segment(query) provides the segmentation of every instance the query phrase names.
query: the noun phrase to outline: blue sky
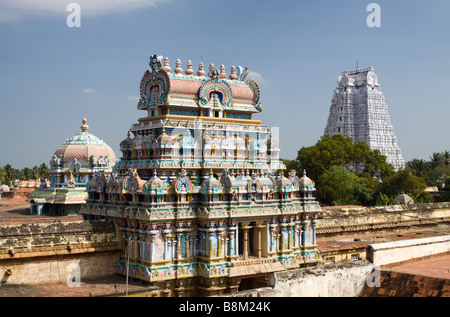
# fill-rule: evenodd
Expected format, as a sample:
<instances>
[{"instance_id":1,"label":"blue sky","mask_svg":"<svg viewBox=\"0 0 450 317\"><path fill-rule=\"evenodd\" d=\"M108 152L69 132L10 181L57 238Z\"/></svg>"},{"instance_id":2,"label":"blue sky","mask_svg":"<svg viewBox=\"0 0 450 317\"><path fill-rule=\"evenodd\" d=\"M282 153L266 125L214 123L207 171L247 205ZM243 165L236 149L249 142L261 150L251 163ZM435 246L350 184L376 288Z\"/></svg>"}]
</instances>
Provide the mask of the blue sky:
<instances>
[{"instance_id":1,"label":"blue sky","mask_svg":"<svg viewBox=\"0 0 450 317\"><path fill-rule=\"evenodd\" d=\"M81 8L81 27L68 28L66 6L72 1L0 0L0 166L10 163L17 168L48 163L55 149L68 138L79 132L83 117L88 118L89 131L109 144L120 157L119 144L133 123L146 114L136 109L140 79L148 67L149 55L156 54L170 57L172 70L176 59L181 59L184 69L187 60L191 60L195 70L201 58L205 64L225 65L228 74L232 65L248 66L260 84L264 111L255 117L270 127L279 127L283 158L294 159L300 147L314 145L323 134L336 81L342 71L355 68L357 60L360 67L374 67L386 99L399 146L406 161L416 158L429 159L432 153L450 150L449 126L450 102L447 93L450 88L450 2L434 0L422 1L377 1L381 8L381 28L369 28L366 23L368 1L356 0L277 1L251 0L116 0L78 1Z\"/></svg>"}]
</instances>

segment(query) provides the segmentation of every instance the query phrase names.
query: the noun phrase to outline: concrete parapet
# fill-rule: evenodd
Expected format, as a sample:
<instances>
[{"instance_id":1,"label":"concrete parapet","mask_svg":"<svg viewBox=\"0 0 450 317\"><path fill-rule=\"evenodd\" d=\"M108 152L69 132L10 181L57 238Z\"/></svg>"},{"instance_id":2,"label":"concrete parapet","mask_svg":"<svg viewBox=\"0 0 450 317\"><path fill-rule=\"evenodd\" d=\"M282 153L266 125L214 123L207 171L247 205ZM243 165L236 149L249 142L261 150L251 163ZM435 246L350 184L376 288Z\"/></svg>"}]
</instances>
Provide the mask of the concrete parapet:
<instances>
[{"instance_id":1,"label":"concrete parapet","mask_svg":"<svg viewBox=\"0 0 450 317\"><path fill-rule=\"evenodd\" d=\"M418 239L404 240L391 242L372 244L367 246L367 252L366 256L368 260L376 266L386 265L437 254L448 252L450 251L450 235L442 236Z\"/></svg>"}]
</instances>

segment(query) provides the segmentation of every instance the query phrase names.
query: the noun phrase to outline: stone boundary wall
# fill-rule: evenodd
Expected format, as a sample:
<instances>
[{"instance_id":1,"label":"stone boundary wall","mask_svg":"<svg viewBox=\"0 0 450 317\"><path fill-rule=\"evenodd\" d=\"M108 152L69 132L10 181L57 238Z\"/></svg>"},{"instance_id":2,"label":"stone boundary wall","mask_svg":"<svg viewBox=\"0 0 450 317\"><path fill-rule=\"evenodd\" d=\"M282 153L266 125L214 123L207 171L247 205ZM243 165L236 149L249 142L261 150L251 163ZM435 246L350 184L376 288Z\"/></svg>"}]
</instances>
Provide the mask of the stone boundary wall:
<instances>
[{"instance_id":1,"label":"stone boundary wall","mask_svg":"<svg viewBox=\"0 0 450 317\"><path fill-rule=\"evenodd\" d=\"M380 266L384 265L397 263L413 259L420 258L436 254L444 253L450 251L450 235L446 236L442 236L418 239L405 240L368 245L366 256L368 260L376 266Z\"/></svg>"},{"instance_id":2,"label":"stone boundary wall","mask_svg":"<svg viewBox=\"0 0 450 317\"><path fill-rule=\"evenodd\" d=\"M69 277L71 282L76 282L75 276L79 276L81 282L87 278L93 278L115 273L118 260L120 255L120 251L109 251L96 253L32 258L26 258L4 261L0 261L0 284L21 285L33 284L50 283L54 282L59 283L66 283Z\"/></svg>"},{"instance_id":3,"label":"stone boundary wall","mask_svg":"<svg viewBox=\"0 0 450 317\"><path fill-rule=\"evenodd\" d=\"M116 242L116 230L113 221L109 220L94 220L90 221L76 221L66 222L56 221L49 223L38 223L12 224L0 225L0 259L2 259L2 251L13 249L18 252L24 249L32 249L36 248L86 244L92 244Z\"/></svg>"},{"instance_id":4,"label":"stone boundary wall","mask_svg":"<svg viewBox=\"0 0 450 317\"><path fill-rule=\"evenodd\" d=\"M396 205L371 207L355 206L329 207L323 207L322 211L319 215L319 220L317 224L317 234L323 236L327 235L346 234L350 233L374 230L391 230L397 228L401 229L410 226L434 226L447 223L450 223L450 202L443 202L439 203L430 203L406 205Z\"/></svg>"},{"instance_id":5,"label":"stone boundary wall","mask_svg":"<svg viewBox=\"0 0 450 317\"><path fill-rule=\"evenodd\" d=\"M55 282L66 283L67 277L78 275L81 279L97 277L114 273L121 253L116 234L116 230L113 220L93 220L91 221L76 221L66 222L56 221L49 223L33 223L0 225L0 284L35 284Z\"/></svg>"},{"instance_id":6,"label":"stone boundary wall","mask_svg":"<svg viewBox=\"0 0 450 317\"><path fill-rule=\"evenodd\" d=\"M278 272L271 275L270 280L270 286L251 290L242 291L228 297L358 297L361 293L366 284L368 279L376 267L369 262L360 260L352 262L333 264L324 264L312 267L302 268Z\"/></svg>"}]
</instances>

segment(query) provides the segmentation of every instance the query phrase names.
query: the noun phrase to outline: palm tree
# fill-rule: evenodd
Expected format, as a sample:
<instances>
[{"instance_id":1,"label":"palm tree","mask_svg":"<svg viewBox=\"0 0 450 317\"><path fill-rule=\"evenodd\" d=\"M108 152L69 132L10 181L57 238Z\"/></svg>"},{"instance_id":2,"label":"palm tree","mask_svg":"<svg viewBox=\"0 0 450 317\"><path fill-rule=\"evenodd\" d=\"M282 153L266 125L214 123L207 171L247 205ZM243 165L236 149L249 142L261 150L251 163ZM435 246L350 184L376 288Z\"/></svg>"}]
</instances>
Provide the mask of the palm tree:
<instances>
[{"instance_id":1,"label":"palm tree","mask_svg":"<svg viewBox=\"0 0 450 317\"><path fill-rule=\"evenodd\" d=\"M444 164L447 168L449 166L450 162L450 152L447 150L445 150L442 154L442 156L444 160Z\"/></svg>"},{"instance_id":2,"label":"palm tree","mask_svg":"<svg viewBox=\"0 0 450 317\"><path fill-rule=\"evenodd\" d=\"M33 175L35 180L39 180L39 168L38 166L34 166L32 169L32 175Z\"/></svg>"},{"instance_id":3,"label":"palm tree","mask_svg":"<svg viewBox=\"0 0 450 317\"><path fill-rule=\"evenodd\" d=\"M24 167L21 172L21 179L24 181L28 180L32 177L33 173L33 172L30 168L26 167Z\"/></svg>"},{"instance_id":4,"label":"palm tree","mask_svg":"<svg viewBox=\"0 0 450 317\"><path fill-rule=\"evenodd\" d=\"M6 182L8 182L12 180L11 177L12 179L13 170L12 166L10 164L6 164L3 168L6 174L5 181Z\"/></svg>"},{"instance_id":5,"label":"palm tree","mask_svg":"<svg viewBox=\"0 0 450 317\"><path fill-rule=\"evenodd\" d=\"M42 163L39 167L39 173L41 177L48 178L49 176L49 169L45 163Z\"/></svg>"},{"instance_id":6,"label":"palm tree","mask_svg":"<svg viewBox=\"0 0 450 317\"><path fill-rule=\"evenodd\" d=\"M442 160L442 154L437 152L434 152L430 158L431 167L434 169L435 168L439 166Z\"/></svg>"},{"instance_id":7,"label":"palm tree","mask_svg":"<svg viewBox=\"0 0 450 317\"><path fill-rule=\"evenodd\" d=\"M427 163L425 160L421 159L413 159L413 160L407 163L407 166L411 168L414 172L415 171L416 176L422 177L425 172L427 167Z\"/></svg>"}]
</instances>

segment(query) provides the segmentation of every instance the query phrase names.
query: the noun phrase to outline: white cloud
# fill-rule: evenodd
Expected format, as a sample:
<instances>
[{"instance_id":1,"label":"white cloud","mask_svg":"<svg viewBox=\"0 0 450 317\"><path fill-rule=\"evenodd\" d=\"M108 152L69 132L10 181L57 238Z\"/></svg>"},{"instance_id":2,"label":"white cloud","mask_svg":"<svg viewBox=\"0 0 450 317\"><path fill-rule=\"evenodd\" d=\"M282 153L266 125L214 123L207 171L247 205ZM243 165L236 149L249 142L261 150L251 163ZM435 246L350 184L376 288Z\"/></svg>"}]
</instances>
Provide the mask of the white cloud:
<instances>
[{"instance_id":1,"label":"white cloud","mask_svg":"<svg viewBox=\"0 0 450 317\"><path fill-rule=\"evenodd\" d=\"M86 88L82 90L83 95L84 94L88 94L95 93L95 89L90 88Z\"/></svg>"},{"instance_id":2,"label":"white cloud","mask_svg":"<svg viewBox=\"0 0 450 317\"><path fill-rule=\"evenodd\" d=\"M259 83L264 83L266 82L262 75L260 73L256 72L250 70L248 76L246 77L251 78L253 79Z\"/></svg>"},{"instance_id":3,"label":"white cloud","mask_svg":"<svg viewBox=\"0 0 450 317\"><path fill-rule=\"evenodd\" d=\"M73 3L79 4L81 9L81 17L86 16L102 15L117 12L124 12L131 11L148 7L155 7L160 3L166 2L171 0L65 0L61 1L53 0L0 0L0 22L8 22L20 20L28 16L66 16L69 14L66 10L68 4Z\"/></svg>"}]
</instances>

